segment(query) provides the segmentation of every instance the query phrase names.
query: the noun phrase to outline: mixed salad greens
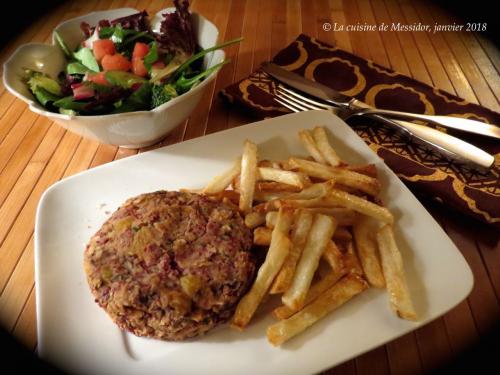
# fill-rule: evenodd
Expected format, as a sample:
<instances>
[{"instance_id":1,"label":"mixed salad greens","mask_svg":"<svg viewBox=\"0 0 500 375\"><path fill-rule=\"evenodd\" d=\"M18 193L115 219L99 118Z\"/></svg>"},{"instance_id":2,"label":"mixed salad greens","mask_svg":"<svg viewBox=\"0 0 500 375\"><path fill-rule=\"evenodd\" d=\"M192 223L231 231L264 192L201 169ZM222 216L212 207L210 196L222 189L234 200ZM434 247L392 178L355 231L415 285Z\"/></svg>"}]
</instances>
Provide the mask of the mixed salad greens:
<instances>
[{"instance_id":1,"label":"mixed salad greens","mask_svg":"<svg viewBox=\"0 0 500 375\"><path fill-rule=\"evenodd\" d=\"M53 78L40 72L25 69L25 80L30 90L41 105L51 111L74 115L97 115L147 110L157 107L188 91L221 66L230 61L226 60L203 71L202 59L207 53L241 41L241 37L204 50L198 46L193 28L188 1L174 0L176 12L163 14L159 32L152 32L146 11L113 20L101 20L95 28L84 22L80 25L86 39L72 52L59 34L55 33L55 39L67 58L67 65L57 78Z\"/></svg>"}]
</instances>

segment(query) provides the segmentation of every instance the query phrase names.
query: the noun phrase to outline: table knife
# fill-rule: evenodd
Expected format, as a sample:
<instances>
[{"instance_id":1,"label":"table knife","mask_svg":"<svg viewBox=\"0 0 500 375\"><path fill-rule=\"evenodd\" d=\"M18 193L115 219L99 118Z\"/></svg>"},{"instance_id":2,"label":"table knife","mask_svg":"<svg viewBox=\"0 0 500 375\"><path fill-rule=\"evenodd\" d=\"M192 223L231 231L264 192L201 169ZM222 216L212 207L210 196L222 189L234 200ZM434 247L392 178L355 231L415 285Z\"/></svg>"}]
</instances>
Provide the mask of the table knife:
<instances>
[{"instance_id":1,"label":"table knife","mask_svg":"<svg viewBox=\"0 0 500 375\"><path fill-rule=\"evenodd\" d=\"M467 132L500 139L500 127L473 120L462 118L447 116L426 115L397 111L374 108L354 98L345 95L333 89L322 84L305 78L295 73L288 71L273 63L267 62L262 64L262 69L271 76L293 88L308 94L331 104L337 107L344 107L363 110L365 114L381 115L393 118L402 118L414 120L424 120L444 127L456 129Z\"/></svg>"}]
</instances>

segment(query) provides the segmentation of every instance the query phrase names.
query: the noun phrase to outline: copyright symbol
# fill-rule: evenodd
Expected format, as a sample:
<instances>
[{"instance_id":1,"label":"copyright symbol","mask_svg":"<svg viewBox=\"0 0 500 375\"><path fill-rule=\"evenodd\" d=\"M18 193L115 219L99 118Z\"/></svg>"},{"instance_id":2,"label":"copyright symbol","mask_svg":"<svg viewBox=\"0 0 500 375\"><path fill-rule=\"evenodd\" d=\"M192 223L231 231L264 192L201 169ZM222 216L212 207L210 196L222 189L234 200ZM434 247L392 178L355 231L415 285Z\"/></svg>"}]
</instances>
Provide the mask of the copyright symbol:
<instances>
[{"instance_id":1,"label":"copyright symbol","mask_svg":"<svg viewBox=\"0 0 500 375\"><path fill-rule=\"evenodd\" d=\"M332 25L328 22L325 22L323 25L323 30L326 31L330 31L332 29Z\"/></svg>"}]
</instances>

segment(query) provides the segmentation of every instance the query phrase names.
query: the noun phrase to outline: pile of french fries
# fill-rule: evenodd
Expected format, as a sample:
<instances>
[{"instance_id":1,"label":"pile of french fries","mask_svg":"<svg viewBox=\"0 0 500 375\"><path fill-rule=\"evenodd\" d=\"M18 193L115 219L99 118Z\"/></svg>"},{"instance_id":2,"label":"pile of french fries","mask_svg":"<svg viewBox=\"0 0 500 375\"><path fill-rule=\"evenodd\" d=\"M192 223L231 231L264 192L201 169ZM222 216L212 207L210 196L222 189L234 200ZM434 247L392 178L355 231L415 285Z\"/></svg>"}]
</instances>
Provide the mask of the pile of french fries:
<instances>
[{"instance_id":1,"label":"pile of french fries","mask_svg":"<svg viewBox=\"0 0 500 375\"><path fill-rule=\"evenodd\" d=\"M354 166L342 161L332 147L323 126L309 130L301 130L298 136L308 153L308 157L290 157L286 160L259 160L257 146L249 140L245 142L242 155L229 170L213 179L203 190L203 194L218 194L236 202L244 216L246 225L253 229L255 245L268 247L267 254L248 293L239 301L231 325L244 330L267 294L281 295L282 305L274 310L273 314L279 321L267 328L267 336L270 343L277 346L282 344L371 286L387 289L391 309L402 319L416 320L416 315L407 286L401 254L396 244L393 229L393 216L377 197L381 188L375 165Z\"/></svg>"}]
</instances>

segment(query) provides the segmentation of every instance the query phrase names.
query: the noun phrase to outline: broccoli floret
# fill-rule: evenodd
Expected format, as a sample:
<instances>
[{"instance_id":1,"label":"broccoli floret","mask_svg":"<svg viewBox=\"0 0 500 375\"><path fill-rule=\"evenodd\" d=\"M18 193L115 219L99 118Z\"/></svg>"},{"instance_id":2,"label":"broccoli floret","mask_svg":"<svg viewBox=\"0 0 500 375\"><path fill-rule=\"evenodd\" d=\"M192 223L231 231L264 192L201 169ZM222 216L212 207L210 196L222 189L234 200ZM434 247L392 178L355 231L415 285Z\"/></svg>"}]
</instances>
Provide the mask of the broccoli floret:
<instances>
[{"instance_id":1,"label":"broccoli floret","mask_svg":"<svg viewBox=\"0 0 500 375\"><path fill-rule=\"evenodd\" d=\"M169 101L173 98L179 96L174 86L170 84L165 85L153 85L152 92L152 108L157 107Z\"/></svg>"}]
</instances>

